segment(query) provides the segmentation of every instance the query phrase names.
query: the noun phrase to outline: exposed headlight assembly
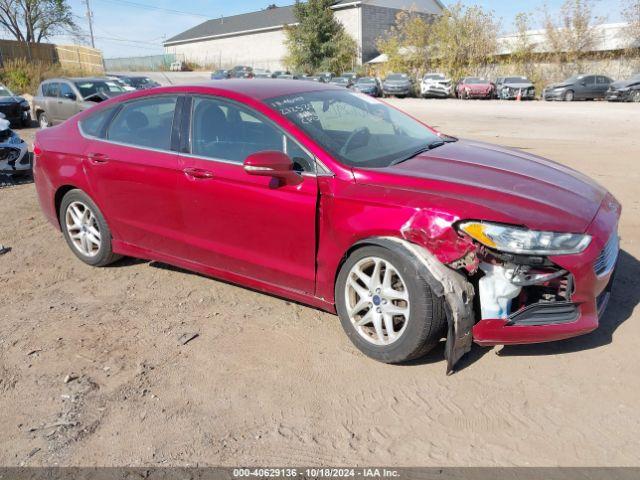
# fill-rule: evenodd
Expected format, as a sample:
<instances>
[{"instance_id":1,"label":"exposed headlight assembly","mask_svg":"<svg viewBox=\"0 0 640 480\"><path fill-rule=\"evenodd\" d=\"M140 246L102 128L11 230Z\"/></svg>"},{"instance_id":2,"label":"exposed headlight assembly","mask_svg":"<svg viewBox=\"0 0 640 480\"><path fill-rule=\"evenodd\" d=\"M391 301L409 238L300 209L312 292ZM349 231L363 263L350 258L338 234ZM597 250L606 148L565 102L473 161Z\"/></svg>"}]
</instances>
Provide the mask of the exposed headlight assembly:
<instances>
[{"instance_id":1,"label":"exposed headlight assembly","mask_svg":"<svg viewBox=\"0 0 640 480\"><path fill-rule=\"evenodd\" d=\"M503 252L528 255L560 255L581 253L588 247L591 241L591 236L584 234L561 233L530 230L514 226L474 221L459 223L459 230L487 247Z\"/></svg>"}]
</instances>

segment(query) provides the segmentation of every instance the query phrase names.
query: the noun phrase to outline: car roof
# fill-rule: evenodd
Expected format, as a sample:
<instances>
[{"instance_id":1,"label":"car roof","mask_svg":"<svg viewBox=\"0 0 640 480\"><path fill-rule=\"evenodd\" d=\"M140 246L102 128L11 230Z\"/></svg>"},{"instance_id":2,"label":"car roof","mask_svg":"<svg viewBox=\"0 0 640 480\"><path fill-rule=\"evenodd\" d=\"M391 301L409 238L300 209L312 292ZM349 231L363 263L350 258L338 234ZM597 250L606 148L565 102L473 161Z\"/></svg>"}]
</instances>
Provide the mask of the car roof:
<instances>
[{"instance_id":1,"label":"car roof","mask_svg":"<svg viewBox=\"0 0 640 480\"><path fill-rule=\"evenodd\" d=\"M159 94L165 92L174 92L187 91L194 88L209 88L213 91L226 91L250 97L260 101L267 99L288 95L328 90L343 91L341 88L315 82L302 80L274 79L230 79L223 82L209 82L193 84L186 84L168 87L162 87L153 89L154 94Z\"/></svg>"}]
</instances>

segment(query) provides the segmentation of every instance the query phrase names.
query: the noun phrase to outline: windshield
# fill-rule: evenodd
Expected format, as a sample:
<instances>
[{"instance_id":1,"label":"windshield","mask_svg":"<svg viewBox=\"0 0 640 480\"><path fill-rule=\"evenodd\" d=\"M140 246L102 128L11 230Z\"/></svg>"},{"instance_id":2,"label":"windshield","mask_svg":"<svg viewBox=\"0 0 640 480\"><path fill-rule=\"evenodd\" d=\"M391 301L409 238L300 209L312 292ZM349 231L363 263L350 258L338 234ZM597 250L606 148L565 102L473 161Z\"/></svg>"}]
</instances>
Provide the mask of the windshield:
<instances>
[{"instance_id":1,"label":"windshield","mask_svg":"<svg viewBox=\"0 0 640 480\"><path fill-rule=\"evenodd\" d=\"M339 78L334 78L332 81L332 83L348 83L349 80L347 78L341 77L337 77Z\"/></svg>"},{"instance_id":2,"label":"windshield","mask_svg":"<svg viewBox=\"0 0 640 480\"><path fill-rule=\"evenodd\" d=\"M375 80L372 78L360 78L359 80L358 78L357 84L375 84Z\"/></svg>"},{"instance_id":3,"label":"windshield","mask_svg":"<svg viewBox=\"0 0 640 480\"><path fill-rule=\"evenodd\" d=\"M0 97L5 97L9 96L10 97L14 96L12 92L6 87L4 85L0 85Z\"/></svg>"},{"instance_id":4,"label":"windshield","mask_svg":"<svg viewBox=\"0 0 640 480\"><path fill-rule=\"evenodd\" d=\"M445 80L445 77L442 75L432 74L430 75L425 75L424 78L426 80Z\"/></svg>"},{"instance_id":5,"label":"windshield","mask_svg":"<svg viewBox=\"0 0 640 480\"><path fill-rule=\"evenodd\" d=\"M118 85L112 81L84 81L80 82L75 82L75 84L84 99L98 93L120 93L124 92L123 88Z\"/></svg>"},{"instance_id":6,"label":"windshield","mask_svg":"<svg viewBox=\"0 0 640 480\"><path fill-rule=\"evenodd\" d=\"M436 134L427 127L401 112L365 95L344 91L329 90L304 93L268 99L266 103L302 129L336 159L349 166L372 168L385 168L396 162L404 160L414 152L427 147L440 139Z\"/></svg>"},{"instance_id":7,"label":"windshield","mask_svg":"<svg viewBox=\"0 0 640 480\"><path fill-rule=\"evenodd\" d=\"M584 77L578 76L573 76L562 82L568 84L574 83Z\"/></svg>"},{"instance_id":8,"label":"windshield","mask_svg":"<svg viewBox=\"0 0 640 480\"><path fill-rule=\"evenodd\" d=\"M474 77L470 77L465 79L464 83L469 84L488 84L489 82L487 80Z\"/></svg>"},{"instance_id":9,"label":"windshield","mask_svg":"<svg viewBox=\"0 0 640 480\"><path fill-rule=\"evenodd\" d=\"M385 79L393 81L401 80L405 80L408 78L406 74L391 74Z\"/></svg>"},{"instance_id":10,"label":"windshield","mask_svg":"<svg viewBox=\"0 0 640 480\"><path fill-rule=\"evenodd\" d=\"M529 81L527 78L523 77L507 77L506 79L505 77L504 83L528 83Z\"/></svg>"}]
</instances>

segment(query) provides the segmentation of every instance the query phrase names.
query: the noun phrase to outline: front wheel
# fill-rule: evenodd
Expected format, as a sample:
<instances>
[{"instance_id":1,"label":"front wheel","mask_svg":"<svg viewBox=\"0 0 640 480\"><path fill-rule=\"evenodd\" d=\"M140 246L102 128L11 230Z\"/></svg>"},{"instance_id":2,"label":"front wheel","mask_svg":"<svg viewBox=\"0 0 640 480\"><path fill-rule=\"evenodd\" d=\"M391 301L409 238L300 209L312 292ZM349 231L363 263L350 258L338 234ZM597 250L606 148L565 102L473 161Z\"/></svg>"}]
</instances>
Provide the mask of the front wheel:
<instances>
[{"instance_id":1,"label":"front wheel","mask_svg":"<svg viewBox=\"0 0 640 480\"><path fill-rule=\"evenodd\" d=\"M80 190L71 190L63 198L60 206L59 215L60 224L67 243L73 252L80 260L89 265L98 267L107 266L122 257L112 252L111 232L100 210L90 197Z\"/></svg>"},{"instance_id":2,"label":"front wheel","mask_svg":"<svg viewBox=\"0 0 640 480\"><path fill-rule=\"evenodd\" d=\"M346 334L359 350L368 356L384 363L400 363L421 357L437 344L445 332L446 317L442 300L435 295L416 267L416 262L410 253L401 248L393 250L377 246L368 246L355 251L346 261L339 273L335 289L337 311Z\"/></svg>"},{"instance_id":3,"label":"front wheel","mask_svg":"<svg viewBox=\"0 0 640 480\"><path fill-rule=\"evenodd\" d=\"M38 115L38 122L39 126L41 129L45 129L51 126L50 121L48 118L48 115L44 112L40 112Z\"/></svg>"},{"instance_id":4,"label":"front wheel","mask_svg":"<svg viewBox=\"0 0 640 480\"><path fill-rule=\"evenodd\" d=\"M575 95L573 91L572 90L568 90L564 95L564 101L569 102L570 102L574 101L575 97Z\"/></svg>"}]
</instances>

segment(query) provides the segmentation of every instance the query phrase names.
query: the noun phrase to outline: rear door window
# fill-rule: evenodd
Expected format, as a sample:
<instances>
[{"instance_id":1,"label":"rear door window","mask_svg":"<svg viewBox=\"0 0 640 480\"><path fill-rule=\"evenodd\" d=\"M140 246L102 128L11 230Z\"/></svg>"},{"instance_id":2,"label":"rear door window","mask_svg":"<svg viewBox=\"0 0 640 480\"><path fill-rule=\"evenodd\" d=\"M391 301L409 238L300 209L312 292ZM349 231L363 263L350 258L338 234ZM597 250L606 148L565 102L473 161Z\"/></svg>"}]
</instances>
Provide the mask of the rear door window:
<instances>
[{"instance_id":1,"label":"rear door window","mask_svg":"<svg viewBox=\"0 0 640 480\"><path fill-rule=\"evenodd\" d=\"M130 145L163 150L170 150L172 129L177 100L177 96L162 96L133 101L124 105L121 110L108 128L107 139L113 141Z\"/></svg>"},{"instance_id":2,"label":"rear door window","mask_svg":"<svg viewBox=\"0 0 640 480\"><path fill-rule=\"evenodd\" d=\"M105 138L106 134L106 125L112 117L117 107L110 107L112 108L103 109L84 119L79 123L81 130L84 135L96 138Z\"/></svg>"},{"instance_id":3,"label":"rear door window","mask_svg":"<svg viewBox=\"0 0 640 480\"><path fill-rule=\"evenodd\" d=\"M60 85L59 83L59 96L71 99L76 96L75 93L69 85L65 83L61 83ZM67 97L70 95L72 98Z\"/></svg>"}]
</instances>

